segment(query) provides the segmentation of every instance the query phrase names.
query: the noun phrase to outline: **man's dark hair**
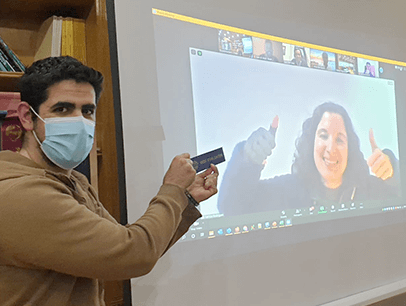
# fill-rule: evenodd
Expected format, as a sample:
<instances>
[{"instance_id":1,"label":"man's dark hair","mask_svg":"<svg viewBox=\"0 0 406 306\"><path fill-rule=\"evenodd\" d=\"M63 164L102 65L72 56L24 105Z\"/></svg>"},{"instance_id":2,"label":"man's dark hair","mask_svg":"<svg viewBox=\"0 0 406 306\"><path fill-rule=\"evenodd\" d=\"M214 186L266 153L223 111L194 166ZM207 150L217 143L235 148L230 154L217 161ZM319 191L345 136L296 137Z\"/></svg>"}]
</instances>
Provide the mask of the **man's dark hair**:
<instances>
[{"instance_id":1,"label":"man's dark hair","mask_svg":"<svg viewBox=\"0 0 406 306\"><path fill-rule=\"evenodd\" d=\"M353 186L358 184L365 176L369 174L369 168L360 149L360 141L354 130L351 120L346 110L340 105L330 102L326 102L316 107L312 116L305 121L302 126L302 133L296 141L296 150L294 156L294 161L292 165L292 173L295 173L307 185L311 185L321 181L320 175L316 167L314 160L314 144L317 127L322 117L325 112L339 114L343 119L347 135L348 149L348 160L346 169L343 175L343 184Z\"/></svg>"},{"instance_id":2,"label":"man's dark hair","mask_svg":"<svg viewBox=\"0 0 406 306\"><path fill-rule=\"evenodd\" d=\"M102 92L103 77L101 73L83 64L75 58L68 56L62 56L58 57L50 57L34 62L25 72L20 80L19 87L21 94L21 100L26 102L37 112L40 105L48 99L48 89L53 85L65 80L73 80L79 83L89 83L94 87L96 98L96 104L98 101Z\"/></svg>"}]
</instances>

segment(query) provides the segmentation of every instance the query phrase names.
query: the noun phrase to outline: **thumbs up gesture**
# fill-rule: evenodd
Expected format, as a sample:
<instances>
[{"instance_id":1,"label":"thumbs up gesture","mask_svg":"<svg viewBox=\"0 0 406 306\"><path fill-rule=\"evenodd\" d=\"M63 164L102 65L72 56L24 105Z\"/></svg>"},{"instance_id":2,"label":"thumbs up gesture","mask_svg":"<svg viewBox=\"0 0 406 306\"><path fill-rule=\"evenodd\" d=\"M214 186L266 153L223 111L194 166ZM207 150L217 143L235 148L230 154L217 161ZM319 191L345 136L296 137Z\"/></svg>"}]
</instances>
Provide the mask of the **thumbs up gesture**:
<instances>
[{"instance_id":1,"label":"thumbs up gesture","mask_svg":"<svg viewBox=\"0 0 406 306\"><path fill-rule=\"evenodd\" d=\"M372 129L370 129L369 134L369 138L371 146L372 151L372 155L367 159L367 163L371 170L375 175L375 176L384 180L393 177L394 171L388 155L384 154L379 148L376 143Z\"/></svg>"},{"instance_id":2,"label":"thumbs up gesture","mask_svg":"<svg viewBox=\"0 0 406 306\"><path fill-rule=\"evenodd\" d=\"M275 116L269 129L269 131L262 127L253 132L247 140L244 147L244 153L247 158L252 162L259 165L265 161L267 157L271 155L272 151L276 145L275 140L276 131L278 127L279 123L279 117Z\"/></svg>"}]
</instances>

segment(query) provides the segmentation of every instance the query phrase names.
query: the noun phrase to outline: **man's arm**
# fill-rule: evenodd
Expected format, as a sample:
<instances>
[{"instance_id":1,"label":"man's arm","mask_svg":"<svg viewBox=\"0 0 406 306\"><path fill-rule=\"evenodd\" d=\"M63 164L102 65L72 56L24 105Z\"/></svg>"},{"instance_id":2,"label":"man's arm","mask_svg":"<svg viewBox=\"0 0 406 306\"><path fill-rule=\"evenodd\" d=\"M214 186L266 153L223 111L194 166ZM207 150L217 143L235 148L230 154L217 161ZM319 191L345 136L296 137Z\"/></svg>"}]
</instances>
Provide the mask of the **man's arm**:
<instances>
[{"instance_id":1,"label":"man's arm","mask_svg":"<svg viewBox=\"0 0 406 306\"><path fill-rule=\"evenodd\" d=\"M162 255L188 228L201 215L196 208L191 207L185 194L185 189L195 178L195 172L185 157L175 159L166 176L170 180L165 180L158 193L151 201L144 215L134 223L126 227L96 214L84 205L80 196L75 199L68 187L58 181L45 177L28 176L17 180L8 190L2 190L2 197L7 200L0 202L0 245L2 249L1 259L7 264L32 269L47 269L80 277L95 278L110 280L119 279L127 279L143 275L149 272Z\"/></svg>"},{"instance_id":2,"label":"man's arm","mask_svg":"<svg viewBox=\"0 0 406 306\"><path fill-rule=\"evenodd\" d=\"M25 268L41 268L81 277L105 279L127 279L143 275L149 272L167 248L177 232L180 225L186 230L201 214L197 211L182 222L182 213L188 205L188 200L184 194L184 190L174 185L163 185L158 193L152 200L145 214L133 224L127 227L116 224L95 214L85 206L80 204L71 196L63 192L64 186L45 178L34 180L22 180L7 191L7 202L15 205L2 205L0 217L0 245L4 247L2 258L11 264ZM43 191L38 194L38 188Z\"/></svg>"}]
</instances>

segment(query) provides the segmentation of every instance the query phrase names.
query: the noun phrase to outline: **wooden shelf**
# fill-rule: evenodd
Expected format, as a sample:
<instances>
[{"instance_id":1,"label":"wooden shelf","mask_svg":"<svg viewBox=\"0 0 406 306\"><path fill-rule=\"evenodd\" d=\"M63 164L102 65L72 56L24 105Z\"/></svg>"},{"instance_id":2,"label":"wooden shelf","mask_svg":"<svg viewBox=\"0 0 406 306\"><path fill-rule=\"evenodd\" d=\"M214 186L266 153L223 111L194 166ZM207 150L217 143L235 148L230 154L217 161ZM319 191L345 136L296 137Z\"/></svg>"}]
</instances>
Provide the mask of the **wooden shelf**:
<instances>
[{"instance_id":1,"label":"wooden shelf","mask_svg":"<svg viewBox=\"0 0 406 306\"><path fill-rule=\"evenodd\" d=\"M0 19L0 35L17 55L24 65L28 66L33 62L38 38L38 31L43 22L50 16L55 15L66 17L74 17L86 20L95 5L95 0L1 0ZM0 91L17 91L17 82L22 73L14 73L0 72Z\"/></svg>"},{"instance_id":2,"label":"wooden shelf","mask_svg":"<svg viewBox=\"0 0 406 306\"><path fill-rule=\"evenodd\" d=\"M64 0L1 0L0 21L0 27L13 27L21 29L31 29L38 28L44 20L53 15L59 15L65 17L73 17L85 19L87 18L95 2L94 0L72 0L68 1Z\"/></svg>"},{"instance_id":3,"label":"wooden shelf","mask_svg":"<svg viewBox=\"0 0 406 306\"><path fill-rule=\"evenodd\" d=\"M20 72L0 72L0 91L13 92L18 91L17 85L18 85L19 78L24 74Z\"/></svg>"}]
</instances>

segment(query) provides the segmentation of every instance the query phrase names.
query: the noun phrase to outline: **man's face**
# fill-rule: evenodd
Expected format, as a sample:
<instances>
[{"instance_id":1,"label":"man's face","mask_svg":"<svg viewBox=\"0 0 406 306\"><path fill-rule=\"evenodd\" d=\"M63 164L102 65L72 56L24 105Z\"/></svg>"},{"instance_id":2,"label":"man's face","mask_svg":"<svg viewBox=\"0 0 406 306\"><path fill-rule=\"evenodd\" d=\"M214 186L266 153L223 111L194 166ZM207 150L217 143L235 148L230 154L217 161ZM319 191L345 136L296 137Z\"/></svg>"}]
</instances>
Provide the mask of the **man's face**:
<instances>
[{"instance_id":1,"label":"man's face","mask_svg":"<svg viewBox=\"0 0 406 306\"><path fill-rule=\"evenodd\" d=\"M94 87L89 83L77 83L73 80L65 80L51 86L48 90L48 99L40 105L38 113L41 118L72 117L82 116L87 119L95 121L96 102ZM41 120L37 119L35 125L35 130L40 141L44 141L45 137L45 125Z\"/></svg>"},{"instance_id":2,"label":"man's face","mask_svg":"<svg viewBox=\"0 0 406 306\"><path fill-rule=\"evenodd\" d=\"M272 44L271 42L266 42L265 45L265 51L268 55L269 54L273 55L273 51Z\"/></svg>"},{"instance_id":3,"label":"man's face","mask_svg":"<svg viewBox=\"0 0 406 306\"><path fill-rule=\"evenodd\" d=\"M326 187L332 188L336 188L340 186L342 182L342 176L347 166L348 158L348 144L347 135L343 119L340 114L325 112L322 117L317 127L314 145L314 161L317 169Z\"/></svg>"}]
</instances>

